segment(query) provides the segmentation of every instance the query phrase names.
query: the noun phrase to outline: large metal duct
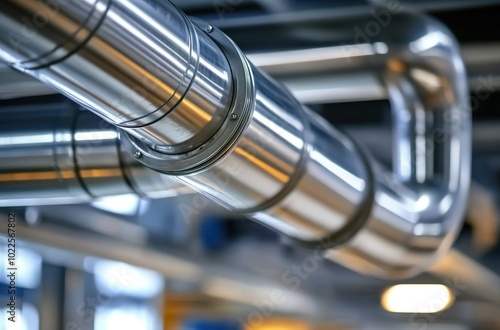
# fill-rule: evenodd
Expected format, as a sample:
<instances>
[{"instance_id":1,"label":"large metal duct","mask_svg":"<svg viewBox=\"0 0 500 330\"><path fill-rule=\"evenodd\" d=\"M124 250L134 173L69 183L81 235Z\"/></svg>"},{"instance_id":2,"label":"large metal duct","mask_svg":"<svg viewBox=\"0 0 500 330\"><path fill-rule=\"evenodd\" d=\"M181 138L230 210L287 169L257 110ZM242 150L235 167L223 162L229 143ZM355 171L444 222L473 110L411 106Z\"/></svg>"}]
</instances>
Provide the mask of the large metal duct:
<instances>
[{"instance_id":1,"label":"large metal duct","mask_svg":"<svg viewBox=\"0 0 500 330\"><path fill-rule=\"evenodd\" d=\"M446 28L429 18L401 12L400 8L388 8L390 23L360 42L350 27L331 32L339 35L338 54L344 54L347 68L376 70L387 88L394 110L394 173L383 169L372 160L367 152L315 114L298 103L288 91L251 65L235 45L220 31L202 22L192 23L167 1L61 1L7 0L0 4L1 58L12 66L39 79L124 130L122 145L142 163L160 172L173 176L232 211L243 214L296 240L355 270L380 277L407 277L426 269L449 249L460 226L465 207L470 175L470 123L465 70L454 39ZM346 26L368 26L374 19L361 18Z\"/></svg>"}]
</instances>

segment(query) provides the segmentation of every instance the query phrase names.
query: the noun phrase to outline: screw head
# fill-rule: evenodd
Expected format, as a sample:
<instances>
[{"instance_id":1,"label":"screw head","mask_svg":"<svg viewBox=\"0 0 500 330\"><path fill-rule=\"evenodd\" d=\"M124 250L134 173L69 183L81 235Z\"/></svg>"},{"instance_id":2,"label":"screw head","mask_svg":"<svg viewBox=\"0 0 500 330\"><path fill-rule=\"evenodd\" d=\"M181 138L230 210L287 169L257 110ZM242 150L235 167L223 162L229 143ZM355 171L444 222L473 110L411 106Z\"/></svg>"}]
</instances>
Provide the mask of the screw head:
<instances>
[{"instance_id":1,"label":"screw head","mask_svg":"<svg viewBox=\"0 0 500 330\"><path fill-rule=\"evenodd\" d=\"M237 120L238 119L238 115L234 113L231 115L231 119L233 120Z\"/></svg>"},{"instance_id":2,"label":"screw head","mask_svg":"<svg viewBox=\"0 0 500 330\"><path fill-rule=\"evenodd\" d=\"M207 33L211 33L214 29L212 25L208 25L205 29L205 30Z\"/></svg>"},{"instance_id":3,"label":"screw head","mask_svg":"<svg viewBox=\"0 0 500 330\"><path fill-rule=\"evenodd\" d=\"M138 159L142 157L142 153L139 151L135 151L133 155L134 157L134 158Z\"/></svg>"}]
</instances>

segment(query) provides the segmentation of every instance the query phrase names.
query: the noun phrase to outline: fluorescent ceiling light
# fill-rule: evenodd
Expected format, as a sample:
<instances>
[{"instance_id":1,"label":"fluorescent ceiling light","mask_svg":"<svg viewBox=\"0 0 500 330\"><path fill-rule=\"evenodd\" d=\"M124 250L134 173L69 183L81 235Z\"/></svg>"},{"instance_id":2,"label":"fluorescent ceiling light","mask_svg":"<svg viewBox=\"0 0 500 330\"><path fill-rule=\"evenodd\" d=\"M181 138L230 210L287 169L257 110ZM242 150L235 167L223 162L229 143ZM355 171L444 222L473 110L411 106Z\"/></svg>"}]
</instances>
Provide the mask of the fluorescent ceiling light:
<instances>
[{"instance_id":1,"label":"fluorescent ceiling light","mask_svg":"<svg viewBox=\"0 0 500 330\"><path fill-rule=\"evenodd\" d=\"M383 292L381 299L382 307L386 310L393 313L437 313L448 309L453 303L455 298L454 295L450 289L444 285L438 284L406 284L402 285L396 285L389 288Z\"/></svg>"}]
</instances>

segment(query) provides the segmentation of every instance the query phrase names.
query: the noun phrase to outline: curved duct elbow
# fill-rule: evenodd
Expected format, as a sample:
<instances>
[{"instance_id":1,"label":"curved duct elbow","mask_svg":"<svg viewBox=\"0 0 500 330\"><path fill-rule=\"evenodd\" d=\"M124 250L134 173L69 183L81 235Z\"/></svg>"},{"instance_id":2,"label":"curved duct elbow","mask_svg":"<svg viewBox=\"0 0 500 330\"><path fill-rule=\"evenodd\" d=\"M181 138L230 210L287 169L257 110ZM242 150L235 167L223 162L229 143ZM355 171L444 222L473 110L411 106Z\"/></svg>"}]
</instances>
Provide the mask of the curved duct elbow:
<instances>
[{"instance_id":1,"label":"curved duct elbow","mask_svg":"<svg viewBox=\"0 0 500 330\"><path fill-rule=\"evenodd\" d=\"M329 257L360 271L385 276L411 276L430 266L447 252L460 229L466 206L470 181L471 137L471 114L465 69L461 59L457 42L446 27L431 18L407 14L393 18L390 32L380 36L380 41L388 45L388 52L382 55L384 65L380 77L387 89L393 112L393 174L375 166L376 201L372 214L367 223L348 244L328 253Z\"/></svg>"},{"instance_id":2,"label":"curved duct elbow","mask_svg":"<svg viewBox=\"0 0 500 330\"><path fill-rule=\"evenodd\" d=\"M289 92L251 65L239 49L221 32L200 22L193 24L169 2L161 1L154 7L151 2L113 1L97 1L88 21L75 17L85 11L75 11L65 2L58 12L60 24L42 33L44 39L57 43L51 31L64 28L61 22L90 22L101 9L100 23L85 29L92 32L74 49L65 44L58 47L68 53L49 65L26 66L42 56L37 43L18 51L3 40L1 56L14 66L42 80L126 131L121 144L131 154L140 153L139 161L157 171L176 177L188 186L235 212L243 214L308 246L325 252L326 256L360 272L382 277L407 277L424 270L449 248L461 223L469 185L470 147L470 122L465 73L455 40L444 26L426 17L403 13L393 16L390 26L384 29L376 40L362 46L367 49L350 67L377 72L388 91L394 113L394 169L392 173L376 163L367 152L316 114L299 104ZM6 29L20 26L22 16L35 1L3 1L1 23ZM123 91L129 92L144 87L144 76L151 77L162 88L160 93L148 93L133 106L124 108L113 106ZM347 32L347 43L340 41L340 50L356 46ZM164 71L144 70L159 63ZM118 60L111 66L110 53ZM180 88L187 80L190 86Z\"/></svg>"}]
</instances>

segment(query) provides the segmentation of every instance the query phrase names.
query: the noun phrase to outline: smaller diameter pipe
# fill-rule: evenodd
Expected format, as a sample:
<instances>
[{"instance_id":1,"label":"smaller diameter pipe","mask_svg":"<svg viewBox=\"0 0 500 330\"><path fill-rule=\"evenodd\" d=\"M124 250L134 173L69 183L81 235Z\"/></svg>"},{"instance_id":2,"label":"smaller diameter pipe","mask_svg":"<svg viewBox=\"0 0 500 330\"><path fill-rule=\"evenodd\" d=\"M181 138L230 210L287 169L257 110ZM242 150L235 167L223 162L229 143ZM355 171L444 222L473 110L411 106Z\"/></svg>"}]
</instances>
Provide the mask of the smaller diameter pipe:
<instances>
[{"instance_id":1,"label":"smaller diameter pipe","mask_svg":"<svg viewBox=\"0 0 500 330\"><path fill-rule=\"evenodd\" d=\"M193 192L172 178L149 169L136 162L133 157L121 149L116 128L89 112L77 110L73 103L65 101L43 104L26 104L0 110L0 154L2 155L0 165L0 206L21 206L78 203L89 202L96 198L113 195L134 194L154 198L168 197Z\"/></svg>"}]
</instances>

